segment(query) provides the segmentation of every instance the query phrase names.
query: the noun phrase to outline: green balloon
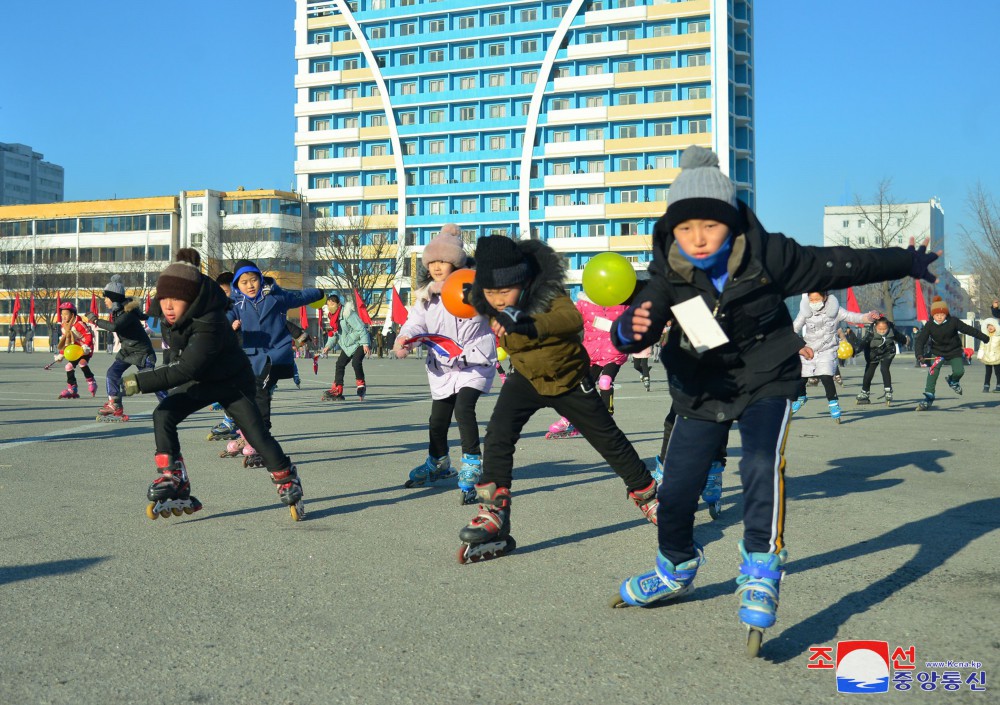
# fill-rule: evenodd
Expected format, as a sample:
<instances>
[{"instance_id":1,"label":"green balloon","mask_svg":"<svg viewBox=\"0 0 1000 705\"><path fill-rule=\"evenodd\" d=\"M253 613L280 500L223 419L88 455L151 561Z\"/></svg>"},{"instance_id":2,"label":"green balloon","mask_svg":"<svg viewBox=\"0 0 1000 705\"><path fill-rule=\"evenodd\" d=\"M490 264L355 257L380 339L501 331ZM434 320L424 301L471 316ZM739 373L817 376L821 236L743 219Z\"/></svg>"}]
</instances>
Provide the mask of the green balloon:
<instances>
[{"instance_id":1,"label":"green balloon","mask_svg":"<svg viewBox=\"0 0 1000 705\"><path fill-rule=\"evenodd\" d=\"M637 280L636 273L630 262L622 255L612 252L606 252L593 257L584 267L582 278L583 289L589 299L600 306L614 306L622 304L633 294Z\"/></svg>"}]
</instances>

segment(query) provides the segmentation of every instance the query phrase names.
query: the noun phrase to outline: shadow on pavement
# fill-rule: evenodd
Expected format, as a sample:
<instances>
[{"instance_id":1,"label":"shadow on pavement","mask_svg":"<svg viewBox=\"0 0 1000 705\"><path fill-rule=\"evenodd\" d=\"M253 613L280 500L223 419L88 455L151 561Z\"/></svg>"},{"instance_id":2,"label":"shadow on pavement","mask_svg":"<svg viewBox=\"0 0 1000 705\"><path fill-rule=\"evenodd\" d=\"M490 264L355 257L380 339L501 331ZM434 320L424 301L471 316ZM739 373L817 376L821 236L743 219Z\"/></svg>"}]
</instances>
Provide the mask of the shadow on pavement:
<instances>
[{"instance_id":1,"label":"shadow on pavement","mask_svg":"<svg viewBox=\"0 0 1000 705\"><path fill-rule=\"evenodd\" d=\"M83 571L109 559L108 556L101 557L70 559L42 563L0 567L0 585L5 585L10 583L38 578L62 575Z\"/></svg>"},{"instance_id":2,"label":"shadow on pavement","mask_svg":"<svg viewBox=\"0 0 1000 705\"><path fill-rule=\"evenodd\" d=\"M828 469L820 473L807 476L786 475L786 499L800 500L839 497L860 492L878 491L905 482L903 478L872 479L879 475L912 465L925 472L944 473L940 460L954 455L948 450L928 450L889 455L864 455L830 460Z\"/></svg>"}]
</instances>

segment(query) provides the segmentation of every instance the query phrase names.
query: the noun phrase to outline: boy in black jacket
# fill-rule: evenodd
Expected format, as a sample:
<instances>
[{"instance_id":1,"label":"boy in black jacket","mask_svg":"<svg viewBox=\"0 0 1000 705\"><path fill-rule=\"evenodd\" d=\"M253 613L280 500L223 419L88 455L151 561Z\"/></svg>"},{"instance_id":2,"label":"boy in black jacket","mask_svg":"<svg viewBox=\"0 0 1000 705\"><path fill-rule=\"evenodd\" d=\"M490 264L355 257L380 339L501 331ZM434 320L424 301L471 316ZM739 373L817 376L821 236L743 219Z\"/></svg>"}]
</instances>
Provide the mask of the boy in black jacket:
<instances>
[{"instance_id":1,"label":"boy in black jacket","mask_svg":"<svg viewBox=\"0 0 1000 705\"><path fill-rule=\"evenodd\" d=\"M689 147L681 157L682 171L670 188L667 213L655 224L650 283L611 328L620 351L635 352L652 344L669 318L675 320L661 355L667 372L673 406L678 414L666 453L664 478L659 491L658 526L659 548L654 571L627 580L620 587L618 604L647 605L658 600L675 598L688 592L705 553L693 538L694 514L713 459L737 419L742 442L740 466L744 504L744 540L740 542L739 617L749 627L748 650L755 655L763 629L774 624L782 565L785 560L784 448L790 416L790 402L799 388L801 339L794 334L785 299L794 295L910 276L934 280L927 267L938 255L921 250L896 248L855 250L845 247L804 247L780 234L767 232L747 206L737 200L732 182L720 172L716 155L705 148Z\"/></svg>"},{"instance_id":2,"label":"boy in black jacket","mask_svg":"<svg viewBox=\"0 0 1000 705\"><path fill-rule=\"evenodd\" d=\"M90 324L119 337L120 349L106 374L107 403L98 411L97 421L123 421L128 419L123 410L121 385L123 373L132 365L140 370L155 369L156 360L151 341L143 325L146 315L140 311L140 303L125 296L125 287L119 275L114 275L103 291L106 306L111 310L110 319L106 321L93 314L87 316ZM162 401L167 395L164 390L155 395Z\"/></svg>"},{"instance_id":3,"label":"boy in black jacket","mask_svg":"<svg viewBox=\"0 0 1000 705\"><path fill-rule=\"evenodd\" d=\"M874 377L876 369L881 368L886 404L892 403L893 395L890 366L896 354L896 345L906 345L907 340L906 336L895 329L891 322L883 316L875 320L868 329L859 346L863 352L866 364L862 384L862 390L857 396L856 400L858 405L866 405L870 403L870 387ZM856 349L855 354L860 351Z\"/></svg>"},{"instance_id":4,"label":"boy in black jacket","mask_svg":"<svg viewBox=\"0 0 1000 705\"><path fill-rule=\"evenodd\" d=\"M220 287L194 266L200 259L196 251L183 249L176 254L179 261L167 267L158 279L156 296L164 319L169 325L169 342L175 356L173 365L125 376L122 381L127 395L177 388L153 411L156 463L160 474L149 487L147 516L152 519L196 511L202 507L199 501L190 495L190 484L182 457L177 431L178 424L197 410L219 401L242 430L246 438L263 457L282 502L290 507L292 518L297 521L304 518L301 484L295 467L268 430L256 404L256 380L249 362L225 314L228 300Z\"/></svg>"},{"instance_id":5,"label":"boy in black jacket","mask_svg":"<svg viewBox=\"0 0 1000 705\"><path fill-rule=\"evenodd\" d=\"M948 363L953 373L947 376L946 381L953 391L961 396L962 390L959 382L964 373L964 358L963 345L960 333L973 336L984 342L989 342L989 336L960 320L950 317L947 305L939 296L935 296L931 305L931 318L916 336L915 354L921 354L929 340L932 360L924 392L924 399L917 406L917 411L929 410L935 398L935 388L943 363Z\"/></svg>"}]
</instances>

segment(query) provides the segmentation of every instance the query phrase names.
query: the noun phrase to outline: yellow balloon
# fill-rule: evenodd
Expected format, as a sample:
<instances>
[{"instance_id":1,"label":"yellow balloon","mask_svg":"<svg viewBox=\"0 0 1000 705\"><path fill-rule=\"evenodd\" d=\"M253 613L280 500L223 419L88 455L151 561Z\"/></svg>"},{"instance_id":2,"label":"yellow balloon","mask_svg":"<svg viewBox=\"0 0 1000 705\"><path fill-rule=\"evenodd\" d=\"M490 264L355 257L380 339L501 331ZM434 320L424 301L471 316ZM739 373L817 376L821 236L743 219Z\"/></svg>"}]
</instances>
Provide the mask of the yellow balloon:
<instances>
[{"instance_id":1,"label":"yellow balloon","mask_svg":"<svg viewBox=\"0 0 1000 705\"><path fill-rule=\"evenodd\" d=\"M66 346L63 351L63 355L66 360L73 362L81 358L84 353L83 348L78 345L72 344Z\"/></svg>"},{"instance_id":2,"label":"yellow balloon","mask_svg":"<svg viewBox=\"0 0 1000 705\"><path fill-rule=\"evenodd\" d=\"M582 279L583 290L591 301L601 306L616 306L625 302L634 292L637 279L636 273L630 262L623 256L614 252L604 252L590 259L584 268Z\"/></svg>"},{"instance_id":3,"label":"yellow balloon","mask_svg":"<svg viewBox=\"0 0 1000 705\"><path fill-rule=\"evenodd\" d=\"M501 347L497 347L497 358L499 362L502 362L508 358L508 353Z\"/></svg>"},{"instance_id":4,"label":"yellow balloon","mask_svg":"<svg viewBox=\"0 0 1000 705\"><path fill-rule=\"evenodd\" d=\"M308 304L309 307L319 310L325 305L327 298L324 294L323 299Z\"/></svg>"},{"instance_id":5,"label":"yellow balloon","mask_svg":"<svg viewBox=\"0 0 1000 705\"><path fill-rule=\"evenodd\" d=\"M853 347L847 340L841 340L838 346L837 355L838 359L845 360L850 359L854 353Z\"/></svg>"}]
</instances>

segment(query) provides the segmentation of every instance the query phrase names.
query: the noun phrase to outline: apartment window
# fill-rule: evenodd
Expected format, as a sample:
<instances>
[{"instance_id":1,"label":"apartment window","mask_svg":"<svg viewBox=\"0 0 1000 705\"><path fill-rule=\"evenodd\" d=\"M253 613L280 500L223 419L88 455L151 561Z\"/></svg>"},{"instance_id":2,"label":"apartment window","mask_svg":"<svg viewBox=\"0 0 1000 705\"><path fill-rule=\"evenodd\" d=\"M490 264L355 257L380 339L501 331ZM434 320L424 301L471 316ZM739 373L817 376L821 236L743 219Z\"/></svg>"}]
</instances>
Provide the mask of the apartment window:
<instances>
[{"instance_id":1,"label":"apartment window","mask_svg":"<svg viewBox=\"0 0 1000 705\"><path fill-rule=\"evenodd\" d=\"M693 87L688 89L688 98L693 100L694 99L704 99L708 98L708 91L707 87Z\"/></svg>"},{"instance_id":2,"label":"apartment window","mask_svg":"<svg viewBox=\"0 0 1000 705\"><path fill-rule=\"evenodd\" d=\"M314 44L329 43L331 40L331 35L328 33L319 33L314 36L312 42Z\"/></svg>"},{"instance_id":3,"label":"apartment window","mask_svg":"<svg viewBox=\"0 0 1000 705\"><path fill-rule=\"evenodd\" d=\"M638 235L638 223L621 223L619 227L619 233L621 236Z\"/></svg>"},{"instance_id":4,"label":"apartment window","mask_svg":"<svg viewBox=\"0 0 1000 705\"><path fill-rule=\"evenodd\" d=\"M658 187L650 189L650 200L657 202L664 202L667 200L668 188L664 187Z\"/></svg>"},{"instance_id":5,"label":"apartment window","mask_svg":"<svg viewBox=\"0 0 1000 705\"><path fill-rule=\"evenodd\" d=\"M842 227L849 227L849 220L843 220L842 223Z\"/></svg>"},{"instance_id":6,"label":"apartment window","mask_svg":"<svg viewBox=\"0 0 1000 705\"><path fill-rule=\"evenodd\" d=\"M705 133L709 131L708 119L701 119L699 120L690 120L688 123L688 133L692 134L701 133Z\"/></svg>"},{"instance_id":7,"label":"apartment window","mask_svg":"<svg viewBox=\"0 0 1000 705\"><path fill-rule=\"evenodd\" d=\"M580 43L585 44L599 43L603 41L603 32L586 32L581 35L581 39Z\"/></svg>"},{"instance_id":8,"label":"apartment window","mask_svg":"<svg viewBox=\"0 0 1000 705\"><path fill-rule=\"evenodd\" d=\"M463 107L459 109L459 121L471 121L476 119L476 108L472 107Z\"/></svg>"},{"instance_id":9,"label":"apartment window","mask_svg":"<svg viewBox=\"0 0 1000 705\"><path fill-rule=\"evenodd\" d=\"M370 184L373 186L382 186L386 185L388 181L388 177L384 174L373 174L370 178Z\"/></svg>"},{"instance_id":10,"label":"apartment window","mask_svg":"<svg viewBox=\"0 0 1000 705\"><path fill-rule=\"evenodd\" d=\"M858 220L857 222L857 226L858 228L862 228L864 225L865 220Z\"/></svg>"},{"instance_id":11,"label":"apartment window","mask_svg":"<svg viewBox=\"0 0 1000 705\"><path fill-rule=\"evenodd\" d=\"M378 115L373 115L370 117L369 126L374 127L385 126L386 122L385 115L380 114Z\"/></svg>"},{"instance_id":12,"label":"apartment window","mask_svg":"<svg viewBox=\"0 0 1000 705\"><path fill-rule=\"evenodd\" d=\"M476 57L475 47L471 46L462 46L464 47L459 47L458 58L463 60L472 59Z\"/></svg>"},{"instance_id":13,"label":"apartment window","mask_svg":"<svg viewBox=\"0 0 1000 705\"><path fill-rule=\"evenodd\" d=\"M387 151L386 146L384 145L372 145L370 149L371 149L370 156L385 156Z\"/></svg>"},{"instance_id":14,"label":"apartment window","mask_svg":"<svg viewBox=\"0 0 1000 705\"><path fill-rule=\"evenodd\" d=\"M638 159L634 157L629 157L625 158L620 158L618 165L618 171L626 172L627 171L634 171L638 170Z\"/></svg>"},{"instance_id":15,"label":"apartment window","mask_svg":"<svg viewBox=\"0 0 1000 705\"><path fill-rule=\"evenodd\" d=\"M707 32L709 27L708 26L708 21L698 21L696 22L690 22L687 27L687 33L694 33Z\"/></svg>"},{"instance_id":16,"label":"apartment window","mask_svg":"<svg viewBox=\"0 0 1000 705\"><path fill-rule=\"evenodd\" d=\"M616 39L620 41L623 40L632 40L637 38L637 30L633 28L634 29L625 29L617 30L616 35Z\"/></svg>"},{"instance_id":17,"label":"apartment window","mask_svg":"<svg viewBox=\"0 0 1000 705\"><path fill-rule=\"evenodd\" d=\"M673 68L673 57L657 57L652 60L651 66L652 70L660 70Z\"/></svg>"},{"instance_id":18,"label":"apartment window","mask_svg":"<svg viewBox=\"0 0 1000 705\"><path fill-rule=\"evenodd\" d=\"M565 225L561 225L553 227L553 237L563 238L567 238L572 236L571 231L571 226Z\"/></svg>"},{"instance_id":19,"label":"apartment window","mask_svg":"<svg viewBox=\"0 0 1000 705\"><path fill-rule=\"evenodd\" d=\"M385 9L387 6L387 0L370 0L369 9L375 10L376 9Z\"/></svg>"},{"instance_id":20,"label":"apartment window","mask_svg":"<svg viewBox=\"0 0 1000 705\"><path fill-rule=\"evenodd\" d=\"M477 180L476 168L464 168L459 171L460 181L463 183L471 183Z\"/></svg>"},{"instance_id":21,"label":"apartment window","mask_svg":"<svg viewBox=\"0 0 1000 705\"><path fill-rule=\"evenodd\" d=\"M427 53L427 63L440 63L444 61L444 51L439 49L440 50L432 50Z\"/></svg>"},{"instance_id":22,"label":"apartment window","mask_svg":"<svg viewBox=\"0 0 1000 705\"><path fill-rule=\"evenodd\" d=\"M416 82L406 82L399 85L399 90L401 95L412 95L416 94Z\"/></svg>"},{"instance_id":23,"label":"apartment window","mask_svg":"<svg viewBox=\"0 0 1000 705\"><path fill-rule=\"evenodd\" d=\"M571 164L568 162L556 162L551 165L552 171L552 175L564 175L572 173Z\"/></svg>"},{"instance_id":24,"label":"apartment window","mask_svg":"<svg viewBox=\"0 0 1000 705\"><path fill-rule=\"evenodd\" d=\"M522 116L526 116L529 114L531 105L529 101L524 101L519 103L520 107L520 113Z\"/></svg>"},{"instance_id":25,"label":"apartment window","mask_svg":"<svg viewBox=\"0 0 1000 705\"><path fill-rule=\"evenodd\" d=\"M342 70L346 71L349 70L355 70L359 68L359 63L358 59L347 59L343 61Z\"/></svg>"},{"instance_id":26,"label":"apartment window","mask_svg":"<svg viewBox=\"0 0 1000 705\"><path fill-rule=\"evenodd\" d=\"M584 171L587 173L603 173L605 170L605 164L603 160L588 160L584 166Z\"/></svg>"},{"instance_id":27,"label":"apartment window","mask_svg":"<svg viewBox=\"0 0 1000 705\"><path fill-rule=\"evenodd\" d=\"M604 223L599 223L597 224L589 224L585 226L585 232L588 237L604 237L606 234L606 227Z\"/></svg>"},{"instance_id":28,"label":"apartment window","mask_svg":"<svg viewBox=\"0 0 1000 705\"><path fill-rule=\"evenodd\" d=\"M487 16L488 25L492 27L504 25L506 24L506 15L503 13L492 13Z\"/></svg>"},{"instance_id":29,"label":"apartment window","mask_svg":"<svg viewBox=\"0 0 1000 705\"><path fill-rule=\"evenodd\" d=\"M359 186L360 180L358 175L350 175L344 177L343 182L343 186L346 188Z\"/></svg>"},{"instance_id":30,"label":"apartment window","mask_svg":"<svg viewBox=\"0 0 1000 705\"><path fill-rule=\"evenodd\" d=\"M508 210L507 203L505 198L488 198L489 204L489 212L504 212Z\"/></svg>"},{"instance_id":31,"label":"apartment window","mask_svg":"<svg viewBox=\"0 0 1000 705\"><path fill-rule=\"evenodd\" d=\"M604 96L588 96L585 101L585 106L589 108L604 107Z\"/></svg>"},{"instance_id":32,"label":"apartment window","mask_svg":"<svg viewBox=\"0 0 1000 705\"><path fill-rule=\"evenodd\" d=\"M400 125L412 125L416 123L416 116L415 112L404 112L399 114L399 121Z\"/></svg>"},{"instance_id":33,"label":"apartment window","mask_svg":"<svg viewBox=\"0 0 1000 705\"><path fill-rule=\"evenodd\" d=\"M313 119L311 129L313 131L320 131L327 130L331 129L331 121L325 117L320 119Z\"/></svg>"},{"instance_id":34,"label":"apartment window","mask_svg":"<svg viewBox=\"0 0 1000 705\"><path fill-rule=\"evenodd\" d=\"M531 8L533 9L522 9L519 13L519 20L521 23L528 22L532 22L536 21L538 17L538 13L537 9Z\"/></svg>"},{"instance_id":35,"label":"apartment window","mask_svg":"<svg viewBox=\"0 0 1000 705\"><path fill-rule=\"evenodd\" d=\"M673 135L673 127L672 123L655 123L653 126L653 135L659 137Z\"/></svg>"},{"instance_id":36,"label":"apartment window","mask_svg":"<svg viewBox=\"0 0 1000 705\"><path fill-rule=\"evenodd\" d=\"M459 142L459 150L462 152L470 152L476 150L476 142L475 138L462 138Z\"/></svg>"},{"instance_id":37,"label":"apartment window","mask_svg":"<svg viewBox=\"0 0 1000 705\"><path fill-rule=\"evenodd\" d=\"M428 123L440 123L444 121L444 110L432 110L427 112L427 119Z\"/></svg>"},{"instance_id":38,"label":"apartment window","mask_svg":"<svg viewBox=\"0 0 1000 705\"><path fill-rule=\"evenodd\" d=\"M598 193L589 193L585 194L585 203L589 205L597 205L605 203L605 195L602 191Z\"/></svg>"},{"instance_id":39,"label":"apartment window","mask_svg":"<svg viewBox=\"0 0 1000 705\"><path fill-rule=\"evenodd\" d=\"M477 88L477 84L476 77L462 77L460 80L460 90L471 90Z\"/></svg>"},{"instance_id":40,"label":"apartment window","mask_svg":"<svg viewBox=\"0 0 1000 705\"><path fill-rule=\"evenodd\" d=\"M319 73L328 72L332 70L332 63L329 61L320 61L313 64L311 68L311 73Z\"/></svg>"},{"instance_id":41,"label":"apartment window","mask_svg":"<svg viewBox=\"0 0 1000 705\"><path fill-rule=\"evenodd\" d=\"M475 213L478 211L476 199L462 199L460 202L460 211L464 214Z\"/></svg>"},{"instance_id":42,"label":"apartment window","mask_svg":"<svg viewBox=\"0 0 1000 705\"><path fill-rule=\"evenodd\" d=\"M527 84L536 84L538 80L538 71L526 71L520 74L520 82L522 85Z\"/></svg>"},{"instance_id":43,"label":"apartment window","mask_svg":"<svg viewBox=\"0 0 1000 705\"><path fill-rule=\"evenodd\" d=\"M692 67L696 67L707 66L709 63L708 58L708 54L702 53L698 54L692 54L687 57L687 66Z\"/></svg>"},{"instance_id":44,"label":"apartment window","mask_svg":"<svg viewBox=\"0 0 1000 705\"><path fill-rule=\"evenodd\" d=\"M639 201L638 190L625 190L620 193L619 200L620 203L636 203Z\"/></svg>"},{"instance_id":45,"label":"apartment window","mask_svg":"<svg viewBox=\"0 0 1000 705\"><path fill-rule=\"evenodd\" d=\"M386 36L386 27L371 27L369 37L374 40L380 39L384 39Z\"/></svg>"},{"instance_id":46,"label":"apartment window","mask_svg":"<svg viewBox=\"0 0 1000 705\"><path fill-rule=\"evenodd\" d=\"M489 108L489 118L503 118L507 116L507 109L506 105L490 105Z\"/></svg>"},{"instance_id":47,"label":"apartment window","mask_svg":"<svg viewBox=\"0 0 1000 705\"><path fill-rule=\"evenodd\" d=\"M416 64L416 55L413 53L404 53L399 55L399 66L408 66Z\"/></svg>"},{"instance_id":48,"label":"apartment window","mask_svg":"<svg viewBox=\"0 0 1000 705\"><path fill-rule=\"evenodd\" d=\"M371 204L371 215L386 215L388 211L386 204L381 203Z\"/></svg>"},{"instance_id":49,"label":"apartment window","mask_svg":"<svg viewBox=\"0 0 1000 705\"><path fill-rule=\"evenodd\" d=\"M417 153L416 147L416 143L413 141L402 142L402 151L403 155L413 155Z\"/></svg>"},{"instance_id":50,"label":"apartment window","mask_svg":"<svg viewBox=\"0 0 1000 705\"><path fill-rule=\"evenodd\" d=\"M566 10L566 6L558 6L551 8L551 18L560 18L564 16Z\"/></svg>"},{"instance_id":51,"label":"apartment window","mask_svg":"<svg viewBox=\"0 0 1000 705\"><path fill-rule=\"evenodd\" d=\"M632 72L636 71L636 61L622 61L617 64L616 72L623 73Z\"/></svg>"},{"instance_id":52,"label":"apartment window","mask_svg":"<svg viewBox=\"0 0 1000 705\"><path fill-rule=\"evenodd\" d=\"M561 99L554 99L550 101L549 108L550 111L562 110L569 109L570 105L569 100L560 98Z\"/></svg>"},{"instance_id":53,"label":"apartment window","mask_svg":"<svg viewBox=\"0 0 1000 705\"><path fill-rule=\"evenodd\" d=\"M633 105L637 104L638 100L638 95L635 93L624 93L617 96L618 105Z\"/></svg>"},{"instance_id":54,"label":"apartment window","mask_svg":"<svg viewBox=\"0 0 1000 705\"><path fill-rule=\"evenodd\" d=\"M346 205L344 208L344 212L345 216L351 217L355 217L360 215L360 205Z\"/></svg>"},{"instance_id":55,"label":"apartment window","mask_svg":"<svg viewBox=\"0 0 1000 705\"><path fill-rule=\"evenodd\" d=\"M317 89L312 92L311 98L311 102L320 102L329 101L331 98L331 91L328 89Z\"/></svg>"},{"instance_id":56,"label":"apartment window","mask_svg":"<svg viewBox=\"0 0 1000 705\"><path fill-rule=\"evenodd\" d=\"M654 158L653 164L655 169L669 169L674 168L674 156L658 156Z\"/></svg>"},{"instance_id":57,"label":"apartment window","mask_svg":"<svg viewBox=\"0 0 1000 705\"><path fill-rule=\"evenodd\" d=\"M351 87L349 88L344 88L342 94L342 98L352 100L358 97L358 87Z\"/></svg>"},{"instance_id":58,"label":"apartment window","mask_svg":"<svg viewBox=\"0 0 1000 705\"><path fill-rule=\"evenodd\" d=\"M431 215L442 215L446 214L446 206L445 201L429 201L428 204L428 213Z\"/></svg>"},{"instance_id":59,"label":"apartment window","mask_svg":"<svg viewBox=\"0 0 1000 705\"><path fill-rule=\"evenodd\" d=\"M427 32L432 33L437 33L445 31L445 21L442 19L435 19L427 22Z\"/></svg>"},{"instance_id":60,"label":"apartment window","mask_svg":"<svg viewBox=\"0 0 1000 705\"><path fill-rule=\"evenodd\" d=\"M443 154L445 151L445 144L443 140L432 140L428 142L428 154Z\"/></svg>"},{"instance_id":61,"label":"apartment window","mask_svg":"<svg viewBox=\"0 0 1000 705\"><path fill-rule=\"evenodd\" d=\"M520 46L520 53L525 54L534 53L538 51L538 41L534 39L529 40L525 40L521 41Z\"/></svg>"},{"instance_id":62,"label":"apartment window","mask_svg":"<svg viewBox=\"0 0 1000 705\"><path fill-rule=\"evenodd\" d=\"M445 89L445 81L442 79L427 80L427 91L432 93L435 92L443 92Z\"/></svg>"},{"instance_id":63,"label":"apartment window","mask_svg":"<svg viewBox=\"0 0 1000 705\"><path fill-rule=\"evenodd\" d=\"M476 27L476 16L466 16L458 18L458 27L460 30L471 29Z\"/></svg>"},{"instance_id":64,"label":"apartment window","mask_svg":"<svg viewBox=\"0 0 1000 705\"><path fill-rule=\"evenodd\" d=\"M415 34L416 30L416 23L404 23L399 26L399 36L409 36Z\"/></svg>"},{"instance_id":65,"label":"apartment window","mask_svg":"<svg viewBox=\"0 0 1000 705\"><path fill-rule=\"evenodd\" d=\"M507 85L507 79L506 74L500 73L493 73L488 75L488 85L491 87L498 87Z\"/></svg>"},{"instance_id":66,"label":"apartment window","mask_svg":"<svg viewBox=\"0 0 1000 705\"><path fill-rule=\"evenodd\" d=\"M508 181L508 175L506 167L490 167L490 181L495 182L504 181Z\"/></svg>"},{"instance_id":67,"label":"apartment window","mask_svg":"<svg viewBox=\"0 0 1000 705\"><path fill-rule=\"evenodd\" d=\"M204 203L191 203L190 212L191 217L199 217L203 216Z\"/></svg>"},{"instance_id":68,"label":"apartment window","mask_svg":"<svg viewBox=\"0 0 1000 705\"><path fill-rule=\"evenodd\" d=\"M556 68L554 72L553 76L555 79L569 77L570 75L570 71L568 66L562 66Z\"/></svg>"},{"instance_id":69,"label":"apartment window","mask_svg":"<svg viewBox=\"0 0 1000 705\"><path fill-rule=\"evenodd\" d=\"M310 158L313 159L327 159L331 158L332 154L332 150L328 147L314 147L311 149Z\"/></svg>"},{"instance_id":70,"label":"apartment window","mask_svg":"<svg viewBox=\"0 0 1000 705\"><path fill-rule=\"evenodd\" d=\"M507 148L507 138L503 134L498 136L491 136L489 139L489 148L492 150L502 150Z\"/></svg>"},{"instance_id":71,"label":"apartment window","mask_svg":"<svg viewBox=\"0 0 1000 705\"><path fill-rule=\"evenodd\" d=\"M571 135L569 131L565 130L557 131L552 133L550 142L557 143L569 142L571 139Z\"/></svg>"},{"instance_id":72,"label":"apartment window","mask_svg":"<svg viewBox=\"0 0 1000 705\"><path fill-rule=\"evenodd\" d=\"M558 207L567 206L573 205L570 194L555 194L553 197L553 205Z\"/></svg>"},{"instance_id":73,"label":"apartment window","mask_svg":"<svg viewBox=\"0 0 1000 705\"><path fill-rule=\"evenodd\" d=\"M673 90L656 90L652 92L652 102L656 103L661 102L668 102L673 101L674 95Z\"/></svg>"},{"instance_id":74,"label":"apartment window","mask_svg":"<svg viewBox=\"0 0 1000 705\"><path fill-rule=\"evenodd\" d=\"M620 139L626 138L627 139L637 137L637 127L632 125L619 125L617 132L617 137Z\"/></svg>"},{"instance_id":75,"label":"apartment window","mask_svg":"<svg viewBox=\"0 0 1000 705\"><path fill-rule=\"evenodd\" d=\"M429 170L427 173L427 183L434 185L438 185L446 183L446 175L444 170Z\"/></svg>"},{"instance_id":76,"label":"apartment window","mask_svg":"<svg viewBox=\"0 0 1000 705\"><path fill-rule=\"evenodd\" d=\"M603 128L597 127L599 128L589 128L585 130L585 139L593 141L594 140L602 140L604 137L604 132Z\"/></svg>"},{"instance_id":77,"label":"apartment window","mask_svg":"<svg viewBox=\"0 0 1000 705\"><path fill-rule=\"evenodd\" d=\"M602 65L589 65L585 67L585 75L600 75L605 73L605 67L602 63Z\"/></svg>"},{"instance_id":78,"label":"apartment window","mask_svg":"<svg viewBox=\"0 0 1000 705\"><path fill-rule=\"evenodd\" d=\"M651 28L650 37L659 37L670 36L674 34L673 25L656 25Z\"/></svg>"},{"instance_id":79,"label":"apartment window","mask_svg":"<svg viewBox=\"0 0 1000 705\"><path fill-rule=\"evenodd\" d=\"M502 44L489 44L488 47L488 55L491 57L495 57L502 56L506 55L506 45Z\"/></svg>"}]
</instances>

